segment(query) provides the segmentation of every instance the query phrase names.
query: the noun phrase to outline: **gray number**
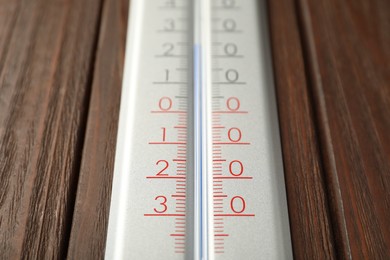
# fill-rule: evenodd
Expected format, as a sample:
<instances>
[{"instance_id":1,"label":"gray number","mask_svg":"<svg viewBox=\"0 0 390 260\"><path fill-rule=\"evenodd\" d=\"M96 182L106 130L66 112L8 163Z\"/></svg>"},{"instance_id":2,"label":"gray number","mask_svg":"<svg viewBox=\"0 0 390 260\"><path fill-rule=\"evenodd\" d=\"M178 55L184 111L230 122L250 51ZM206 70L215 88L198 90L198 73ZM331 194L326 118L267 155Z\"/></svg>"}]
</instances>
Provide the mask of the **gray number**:
<instances>
[{"instance_id":1,"label":"gray number","mask_svg":"<svg viewBox=\"0 0 390 260\"><path fill-rule=\"evenodd\" d=\"M235 7L235 0L222 0L222 3L223 7L227 8L231 8Z\"/></svg>"},{"instance_id":2,"label":"gray number","mask_svg":"<svg viewBox=\"0 0 390 260\"><path fill-rule=\"evenodd\" d=\"M176 5L176 1L174 0L166 0L165 5L167 7L175 7Z\"/></svg>"},{"instance_id":3,"label":"gray number","mask_svg":"<svg viewBox=\"0 0 390 260\"><path fill-rule=\"evenodd\" d=\"M174 49L174 44L170 43L165 43L164 42L163 47L165 50L163 54L163 56L171 56L174 54L172 53Z\"/></svg>"},{"instance_id":4,"label":"gray number","mask_svg":"<svg viewBox=\"0 0 390 260\"><path fill-rule=\"evenodd\" d=\"M175 21L172 19L166 19L164 25L164 30L167 31L174 31L175 29Z\"/></svg>"},{"instance_id":5,"label":"gray number","mask_svg":"<svg viewBox=\"0 0 390 260\"><path fill-rule=\"evenodd\" d=\"M169 80L169 70L167 69L165 70L166 74L166 78L165 76L167 83Z\"/></svg>"},{"instance_id":6,"label":"gray number","mask_svg":"<svg viewBox=\"0 0 390 260\"><path fill-rule=\"evenodd\" d=\"M232 43L229 43L224 46L224 51L227 57L228 56L235 56L237 53L238 49L236 44Z\"/></svg>"},{"instance_id":7,"label":"gray number","mask_svg":"<svg viewBox=\"0 0 390 260\"><path fill-rule=\"evenodd\" d=\"M232 32L236 30L236 24L235 20L231 19L227 19L223 21L223 27L225 31Z\"/></svg>"},{"instance_id":8,"label":"gray number","mask_svg":"<svg viewBox=\"0 0 390 260\"><path fill-rule=\"evenodd\" d=\"M225 76L227 81L231 83L236 82L238 80L239 76L239 75L238 71L237 71L233 69L230 69L226 71Z\"/></svg>"}]
</instances>

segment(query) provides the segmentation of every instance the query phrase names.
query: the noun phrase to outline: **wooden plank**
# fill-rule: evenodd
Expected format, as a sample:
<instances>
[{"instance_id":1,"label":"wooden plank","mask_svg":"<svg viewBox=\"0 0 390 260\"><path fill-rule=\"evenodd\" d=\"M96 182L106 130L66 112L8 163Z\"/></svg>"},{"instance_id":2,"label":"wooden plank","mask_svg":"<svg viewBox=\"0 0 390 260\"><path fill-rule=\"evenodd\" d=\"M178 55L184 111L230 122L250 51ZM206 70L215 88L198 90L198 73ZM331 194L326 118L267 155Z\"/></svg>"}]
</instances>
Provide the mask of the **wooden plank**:
<instances>
[{"instance_id":1,"label":"wooden plank","mask_svg":"<svg viewBox=\"0 0 390 260\"><path fill-rule=\"evenodd\" d=\"M339 256L345 258L372 259L390 259L390 115L390 1L378 0L367 1L361 0L346 1L328 0L312 1L298 0L306 59L318 124L329 195L336 241Z\"/></svg>"},{"instance_id":2,"label":"wooden plank","mask_svg":"<svg viewBox=\"0 0 390 260\"><path fill-rule=\"evenodd\" d=\"M336 257L335 252L331 225L329 216L327 196L325 188L321 158L317 137L311 99L307 83L301 43L295 5L293 0L269 1L269 15L275 78L276 85L283 154L291 233L295 259L331 259Z\"/></svg>"},{"instance_id":3,"label":"wooden plank","mask_svg":"<svg viewBox=\"0 0 390 260\"><path fill-rule=\"evenodd\" d=\"M13 28L17 19L18 15L19 1L13 1L1 0L0 3L0 70L1 72L4 65L4 60L6 56L11 38L13 32Z\"/></svg>"},{"instance_id":4,"label":"wooden plank","mask_svg":"<svg viewBox=\"0 0 390 260\"><path fill-rule=\"evenodd\" d=\"M124 59L127 24L128 0L108 0L104 2L97 55L94 74L92 92L88 122L79 182L72 230L68 254L69 259L102 259L104 255L111 193L111 187L113 172L117 131Z\"/></svg>"},{"instance_id":5,"label":"wooden plank","mask_svg":"<svg viewBox=\"0 0 390 260\"><path fill-rule=\"evenodd\" d=\"M0 5L1 20L6 22L0 24L0 53L1 57L0 74L0 259L57 259L64 256L66 252L79 167L87 110L87 102L89 98L90 78L94 56L98 22L100 14L100 0L71 0L67 1L33 0L5 1L1 0Z\"/></svg>"}]
</instances>

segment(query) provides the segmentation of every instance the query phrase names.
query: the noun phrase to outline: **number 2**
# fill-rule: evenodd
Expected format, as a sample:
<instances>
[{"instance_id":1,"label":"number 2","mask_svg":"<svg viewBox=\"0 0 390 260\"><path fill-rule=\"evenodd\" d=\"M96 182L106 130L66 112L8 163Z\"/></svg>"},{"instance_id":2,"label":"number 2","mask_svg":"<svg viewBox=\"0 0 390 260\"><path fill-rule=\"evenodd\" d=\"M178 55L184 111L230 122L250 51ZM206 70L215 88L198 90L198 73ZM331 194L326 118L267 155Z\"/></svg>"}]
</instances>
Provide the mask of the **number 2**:
<instances>
[{"instance_id":1,"label":"number 2","mask_svg":"<svg viewBox=\"0 0 390 260\"><path fill-rule=\"evenodd\" d=\"M169 43L165 43L164 42L163 47L165 50L163 54L163 56L171 56L173 55L174 45L175 44Z\"/></svg>"},{"instance_id":2,"label":"number 2","mask_svg":"<svg viewBox=\"0 0 390 260\"><path fill-rule=\"evenodd\" d=\"M169 165L168 161L164 160L160 160L156 162L156 165L158 165L162 163L162 164L166 164L165 165L162 170L161 170L155 175L160 176L168 176L168 174L164 173L163 173L169 166Z\"/></svg>"}]
</instances>

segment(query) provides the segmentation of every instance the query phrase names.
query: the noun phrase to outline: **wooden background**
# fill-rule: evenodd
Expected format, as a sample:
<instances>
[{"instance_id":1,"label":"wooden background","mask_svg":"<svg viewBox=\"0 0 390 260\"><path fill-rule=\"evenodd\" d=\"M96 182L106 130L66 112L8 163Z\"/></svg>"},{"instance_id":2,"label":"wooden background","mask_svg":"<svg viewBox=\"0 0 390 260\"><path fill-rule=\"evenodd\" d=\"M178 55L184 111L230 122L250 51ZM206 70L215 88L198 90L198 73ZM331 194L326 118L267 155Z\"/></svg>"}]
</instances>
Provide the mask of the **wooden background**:
<instances>
[{"instance_id":1,"label":"wooden background","mask_svg":"<svg viewBox=\"0 0 390 260\"><path fill-rule=\"evenodd\" d=\"M58 258L81 259L103 259L107 228L124 56L129 0L0 0L0 259L49 259ZM293 248L295 259L390 259L390 0L270 0L268 4L272 47Z\"/></svg>"}]
</instances>

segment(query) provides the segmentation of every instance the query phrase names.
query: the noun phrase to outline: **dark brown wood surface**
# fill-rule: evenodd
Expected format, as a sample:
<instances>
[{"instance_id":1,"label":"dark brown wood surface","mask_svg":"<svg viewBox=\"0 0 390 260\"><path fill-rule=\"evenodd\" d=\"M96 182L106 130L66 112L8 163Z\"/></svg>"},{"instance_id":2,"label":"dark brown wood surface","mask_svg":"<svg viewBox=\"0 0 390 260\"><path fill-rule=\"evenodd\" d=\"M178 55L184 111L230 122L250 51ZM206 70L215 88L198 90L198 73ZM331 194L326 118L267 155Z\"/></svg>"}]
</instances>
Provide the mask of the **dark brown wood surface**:
<instances>
[{"instance_id":1,"label":"dark brown wood surface","mask_svg":"<svg viewBox=\"0 0 390 260\"><path fill-rule=\"evenodd\" d=\"M71 236L68 255L68 259L102 259L104 255L105 244L111 194L111 188L114 164L117 130L119 114L120 95L121 91L127 26L128 0L106 0L103 7L101 27L96 59L88 120L81 167Z\"/></svg>"},{"instance_id":2,"label":"dark brown wood surface","mask_svg":"<svg viewBox=\"0 0 390 260\"><path fill-rule=\"evenodd\" d=\"M331 259L336 257L326 194L326 189L324 180L320 149L317 139L314 117L313 107L307 82L295 4L293 0L269 1L269 19L277 97L284 164L292 243L294 250L294 258L299 259Z\"/></svg>"},{"instance_id":3,"label":"dark brown wood surface","mask_svg":"<svg viewBox=\"0 0 390 260\"><path fill-rule=\"evenodd\" d=\"M104 254L118 118L129 0L0 0L0 259L35 259L58 258L81 259L102 259ZM390 259L390 2L386 0L317 0L268 0L269 19L288 201L294 255L296 259Z\"/></svg>"},{"instance_id":4,"label":"dark brown wood surface","mask_svg":"<svg viewBox=\"0 0 390 260\"><path fill-rule=\"evenodd\" d=\"M315 109L325 172L335 240L340 257L362 259L390 259L390 1L376 0L369 1L359 0L347 1L327 0L315 1L299 0L298 5L306 66Z\"/></svg>"},{"instance_id":5,"label":"dark brown wood surface","mask_svg":"<svg viewBox=\"0 0 390 260\"><path fill-rule=\"evenodd\" d=\"M47 1L43 0L18 0L14 1L0 0L0 20L5 20L0 25L0 117L0 259L55 259L66 254L76 188L85 130L87 111L86 103L90 94L90 83L94 61L94 54L100 14L100 1L94 0Z\"/></svg>"}]
</instances>

